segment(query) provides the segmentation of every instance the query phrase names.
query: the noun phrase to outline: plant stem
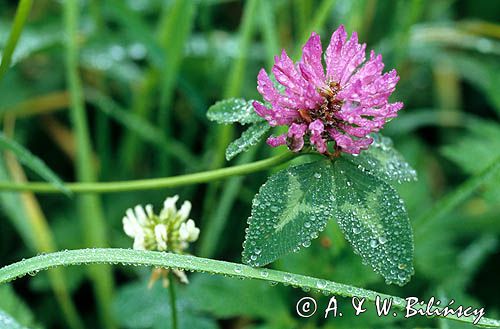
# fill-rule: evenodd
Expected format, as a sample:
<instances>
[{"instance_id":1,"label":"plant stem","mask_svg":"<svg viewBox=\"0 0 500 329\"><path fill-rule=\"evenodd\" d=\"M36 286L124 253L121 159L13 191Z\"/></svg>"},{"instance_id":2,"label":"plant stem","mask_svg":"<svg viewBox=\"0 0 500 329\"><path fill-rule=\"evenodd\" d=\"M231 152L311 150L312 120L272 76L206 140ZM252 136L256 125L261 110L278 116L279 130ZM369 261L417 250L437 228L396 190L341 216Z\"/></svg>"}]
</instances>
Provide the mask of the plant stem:
<instances>
[{"instance_id":1,"label":"plant stem","mask_svg":"<svg viewBox=\"0 0 500 329\"><path fill-rule=\"evenodd\" d=\"M177 312L176 297L175 282L174 278L173 273L172 271L169 271L168 276L169 286L168 291L169 289L169 293L171 312L171 317L172 329L178 329L178 321Z\"/></svg>"},{"instance_id":2,"label":"plant stem","mask_svg":"<svg viewBox=\"0 0 500 329\"><path fill-rule=\"evenodd\" d=\"M13 54L15 49L21 33L31 10L33 0L20 0L16 12L14 20L12 29L1 57L0 72L0 81L10 66Z\"/></svg>"},{"instance_id":3,"label":"plant stem","mask_svg":"<svg viewBox=\"0 0 500 329\"><path fill-rule=\"evenodd\" d=\"M166 65L162 65L159 73L161 77L160 82L160 95L158 115L157 119L159 124L160 132L163 137L168 140L172 139L172 122L173 118L171 105L176 85L177 78L183 59L184 47L193 27L195 18L196 6L193 1L177 0L171 5L164 5L163 13L160 20L159 29L159 42L165 53L165 61ZM161 153L159 164L163 174L168 174L171 172L170 167L169 154Z\"/></svg>"},{"instance_id":4,"label":"plant stem","mask_svg":"<svg viewBox=\"0 0 500 329\"><path fill-rule=\"evenodd\" d=\"M76 143L76 173L78 180L85 182L94 182L97 176L93 165L92 150L88 128L88 123L83 95L83 89L78 70L79 56L78 34L80 1L64 1L64 22L66 37L65 61L66 65L66 77L70 94L70 112ZM86 245L103 247L107 246L106 228L101 201L97 195L92 194L78 196L77 203L81 225ZM114 283L111 267L107 266L93 266L89 268L89 276L93 283L103 328L111 329L115 327L111 309Z\"/></svg>"},{"instance_id":5,"label":"plant stem","mask_svg":"<svg viewBox=\"0 0 500 329\"><path fill-rule=\"evenodd\" d=\"M49 225L42 209L37 199L33 194L28 192L13 196L19 200L13 205L19 208L21 218L11 218L14 220L19 220L25 222L24 229L19 230L20 235L33 241L33 251L40 253L45 253L54 252L57 250L53 233ZM76 307L71 298L71 294L67 285L67 276L63 268L56 268L48 271L49 280L53 291L69 327L75 329L83 329L84 327L79 315ZM14 154L9 151L4 154L5 163L9 171L11 180L24 182L27 180L26 175L19 161ZM11 116L7 115L5 119L4 130L6 134L10 137L14 134L15 118Z\"/></svg>"},{"instance_id":6,"label":"plant stem","mask_svg":"<svg viewBox=\"0 0 500 329\"><path fill-rule=\"evenodd\" d=\"M393 307L405 311L407 303L405 299L365 289L312 277L270 269L256 268L240 264L186 255L153 251L147 251L128 249L102 249L69 250L37 256L0 268L0 283L8 282L30 273L34 273L58 266L105 263L149 266L167 268L182 268L186 270L204 272L245 279L252 279L278 283L287 284L291 281L298 287L317 291L319 286L325 294L349 297L365 298L367 301L374 302L378 295L382 300L391 298ZM500 328L500 321L482 317L477 325L483 327ZM465 323L472 323L474 318L450 314L446 316L436 316ZM414 307L425 311L427 305L419 305Z\"/></svg>"},{"instance_id":7,"label":"plant stem","mask_svg":"<svg viewBox=\"0 0 500 329\"><path fill-rule=\"evenodd\" d=\"M265 170L288 161L296 157L308 153L303 153L295 154L291 152L287 152L271 158L241 165L190 174L161 178L128 181L110 182L103 182L99 183L93 182L88 182L68 183L63 185L70 191L77 193L111 193L142 190L150 190L176 187L209 182L226 178L233 176L243 175ZM37 182L20 184L21 183L4 182L0 182L0 191L30 191L36 193L61 193L60 189L48 183L41 183Z\"/></svg>"},{"instance_id":8,"label":"plant stem","mask_svg":"<svg viewBox=\"0 0 500 329\"><path fill-rule=\"evenodd\" d=\"M421 238L426 230L434 222L443 216L463 202L473 193L500 170L500 158L497 158L487 167L482 171L466 181L453 191L435 203L433 207L432 207L420 217L414 221L415 231L416 238Z\"/></svg>"},{"instance_id":9,"label":"plant stem","mask_svg":"<svg viewBox=\"0 0 500 329\"><path fill-rule=\"evenodd\" d=\"M298 45L303 45L313 31L318 32L323 26L327 20L337 2L336 0L324 0L319 4L318 8L315 12L313 17L309 21L311 22L307 30L303 31L303 33L300 37ZM299 56L301 50L301 46L298 46L295 52L296 55Z\"/></svg>"}]
</instances>

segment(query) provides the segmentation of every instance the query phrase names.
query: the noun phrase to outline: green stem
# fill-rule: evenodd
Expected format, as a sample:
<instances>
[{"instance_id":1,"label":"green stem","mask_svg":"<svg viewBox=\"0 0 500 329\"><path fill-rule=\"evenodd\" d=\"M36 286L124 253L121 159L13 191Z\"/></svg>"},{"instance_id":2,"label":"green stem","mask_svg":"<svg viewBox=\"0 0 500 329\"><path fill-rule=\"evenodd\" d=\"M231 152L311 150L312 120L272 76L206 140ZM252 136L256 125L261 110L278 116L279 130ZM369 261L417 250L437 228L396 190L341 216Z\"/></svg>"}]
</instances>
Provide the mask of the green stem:
<instances>
[{"instance_id":1,"label":"green stem","mask_svg":"<svg viewBox=\"0 0 500 329\"><path fill-rule=\"evenodd\" d=\"M311 32L318 32L323 26L331 14L334 7L337 1L335 0L323 0L320 4L314 15L311 20L311 24L309 25L307 30L303 31L298 44L299 45L296 50L295 54L300 54L301 48L305 42L310 36Z\"/></svg>"},{"instance_id":2,"label":"green stem","mask_svg":"<svg viewBox=\"0 0 500 329\"><path fill-rule=\"evenodd\" d=\"M109 193L169 188L209 182L222 179L233 176L243 175L265 170L272 167L286 162L297 156L303 155L307 153L296 154L289 152L270 158L246 164L196 173L162 178L127 181L115 182L100 182L102 183L88 182L68 183L63 185L70 191L77 193ZM60 189L48 183L40 183L36 182L30 183L22 183L0 182L0 191L30 191L36 193L61 193Z\"/></svg>"},{"instance_id":3,"label":"green stem","mask_svg":"<svg viewBox=\"0 0 500 329\"><path fill-rule=\"evenodd\" d=\"M239 55L233 63L229 72L223 98L239 97L243 86L245 72L247 65L248 55L251 44L253 34L255 30L255 19L258 7L259 0L250 0L245 3L243 13L242 22L240 27L238 47L239 51ZM213 151L214 156L210 165L210 169L218 168L222 166L225 160L225 150L232 139L234 134L233 126L229 125L222 125L217 127L215 151ZM215 187L212 187L212 193L208 193L208 203L212 203L210 195L215 193Z\"/></svg>"},{"instance_id":4,"label":"green stem","mask_svg":"<svg viewBox=\"0 0 500 329\"><path fill-rule=\"evenodd\" d=\"M78 68L79 58L78 33L80 1L64 1L64 23L66 35L66 49L65 56L67 80L70 94L70 113L76 139L76 172L78 180L84 182L94 182L97 176L93 166L92 151L88 127L88 122L84 103L82 83L79 76ZM101 201L97 195L93 194L78 196L77 202L82 231L84 236L86 245L103 247L107 246L106 228ZM93 283L102 323L102 327L110 329L115 327L111 309L114 283L111 268L107 266L91 266L89 270L89 276Z\"/></svg>"},{"instance_id":5,"label":"green stem","mask_svg":"<svg viewBox=\"0 0 500 329\"><path fill-rule=\"evenodd\" d=\"M196 271L235 277L245 279L253 279L288 285L292 282L293 286L316 291L320 290L325 293L339 296L364 298L368 301L374 302L378 296L382 299L392 298L392 307L404 311L407 303L405 299L365 289L312 277L270 269L256 268L240 264L203 258L187 255L183 255L154 251L145 251L129 249L116 249L95 249L69 250L32 257L4 267L0 269L0 283L8 282L24 276L29 273L33 274L57 266L62 266L100 263L149 266L167 268L177 268L192 271ZM500 328L500 321L482 317L477 325L491 328ZM468 323L472 323L474 319L470 317L458 317L454 315L447 315L447 319ZM415 306L424 310L427 305Z\"/></svg>"},{"instance_id":6,"label":"green stem","mask_svg":"<svg viewBox=\"0 0 500 329\"><path fill-rule=\"evenodd\" d=\"M16 12L13 24L12 30L9 36L5 47L2 53L1 59L0 70L0 81L1 81L6 71L9 69L13 54L22 31L31 10L33 0L20 0Z\"/></svg>"},{"instance_id":7,"label":"green stem","mask_svg":"<svg viewBox=\"0 0 500 329\"><path fill-rule=\"evenodd\" d=\"M487 167L481 172L469 179L452 192L441 199L423 215L414 221L415 231L417 238L422 237L422 235L428 227L428 226L452 210L463 202L483 184L496 174L500 169L500 158L497 158Z\"/></svg>"},{"instance_id":8,"label":"green stem","mask_svg":"<svg viewBox=\"0 0 500 329\"><path fill-rule=\"evenodd\" d=\"M165 53L165 63L160 70L161 79L160 88L160 96L158 114L157 118L162 135L168 140L172 138L172 123L173 118L172 111L172 102L178 74L183 60L184 50L185 44L191 33L195 16L196 7L194 1L177 0L170 6L164 5L164 12L161 17L159 41ZM169 154L161 153L159 164L162 172L168 174L171 172L170 167Z\"/></svg>"},{"instance_id":9,"label":"green stem","mask_svg":"<svg viewBox=\"0 0 500 329\"><path fill-rule=\"evenodd\" d=\"M178 319L177 312L176 297L175 282L174 277L172 271L169 271L168 275L169 289L169 294L172 319L171 324L172 322L172 329L178 329Z\"/></svg>"}]
</instances>

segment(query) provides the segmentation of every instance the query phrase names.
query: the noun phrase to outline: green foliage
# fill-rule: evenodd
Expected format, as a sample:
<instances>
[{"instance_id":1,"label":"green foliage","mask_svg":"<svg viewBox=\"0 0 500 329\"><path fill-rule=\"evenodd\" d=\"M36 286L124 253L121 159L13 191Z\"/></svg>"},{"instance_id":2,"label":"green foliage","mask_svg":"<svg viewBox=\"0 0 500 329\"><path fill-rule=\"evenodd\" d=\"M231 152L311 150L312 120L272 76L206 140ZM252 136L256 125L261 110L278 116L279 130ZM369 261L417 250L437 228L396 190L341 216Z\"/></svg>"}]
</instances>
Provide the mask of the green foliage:
<instances>
[{"instance_id":1,"label":"green foliage","mask_svg":"<svg viewBox=\"0 0 500 329\"><path fill-rule=\"evenodd\" d=\"M260 123L253 124L246 130L242 133L241 137L235 140L227 147L226 152L226 159L229 161L237 155L248 150L252 146L256 145L257 143L261 141L265 134L270 131L270 126L265 122L258 122Z\"/></svg>"},{"instance_id":2,"label":"green foliage","mask_svg":"<svg viewBox=\"0 0 500 329\"><path fill-rule=\"evenodd\" d=\"M413 238L412 231L406 210L403 201L391 186L359 169L356 165L341 158L333 163L333 176L335 195L335 218L347 238L355 250L362 258L364 262L368 264L385 278L387 283L395 283L402 285L408 282L413 272Z\"/></svg>"},{"instance_id":3,"label":"green foliage","mask_svg":"<svg viewBox=\"0 0 500 329\"><path fill-rule=\"evenodd\" d=\"M239 316L255 317L273 322L273 321L287 316L289 311L287 306L284 301L280 298L279 290L264 282L253 280L244 280L232 278L224 278L219 276L197 275L196 274L185 289L180 291L180 294L196 308L200 312L210 314L218 318L229 318ZM219 298L222 294L226 298ZM266 299L261 297L266 295Z\"/></svg>"},{"instance_id":4,"label":"green foliage","mask_svg":"<svg viewBox=\"0 0 500 329\"><path fill-rule=\"evenodd\" d=\"M114 308L115 315L122 327L127 328L171 328L171 311L168 299L168 291L164 288L159 283L148 289L146 282L139 282L123 286L119 291L115 301ZM215 322L196 310L189 301L179 298L178 303L179 310L184 315L180 319L179 328L184 329L196 328L205 329L214 329L218 327Z\"/></svg>"},{"instance_id":5,"label":"green foliage","mask_svg":"<svg viewBox=\"0 0 500 329\"><path fill-rule=\"evenodd\" d=\"M69 195L70 193L63 184L61 180L41 159L34 155L27 149L22 146L15 141L6 137L4 134L0 133L0 149L11 151L16 157L19 161L28 167L40 176L52 184L65 194Z\"/></svg>"},{"instance_id":6,"label":"green foliage","mask_svg":"<svg viewBox=\"0 0 500 329\"><path fill-rule=\"evenodd\" d=\"M184 267L237 278L187 273L192 284L177 289L180 325L189 328L414 328L419 327L458 328L472 326L437 318L378 318L371 309L357 317L347 310L342 318L324 319L319 312L308 320L296 316L295 302L305 295L316 297L320 310L330 297L320 293L367 296L372 301L376 293L367 288L394 296L451 299L462 304L485 308L486 316L499 318L498 279L500 219L499 71L500 41L497 1L436 1L262 0L240 1L214 0L192 1L0 1L0 119L8 134L0 155L0 273L6 273L4 266L42 252L39 247L51 242L59 249L74 249L90 246L131 247L131 241L124 234L120 223L126 209L137 204L159 204L174 193L193 203L192 217L203 230L191 253L195 255L231 261L227 263L182 256L178 262L170 264L170 257L104 249L40 256L47 266L97 262ZM271 148L260 140L268 136L268 126L254 111L250 99L262 100L256 89L256 77L261 67L270 72L275 56L284 48L294 61L300 59L303 44L312 31L319 33L325 50L330 34L342 23L348 32L358 31L360 41L384 56L385 71L396 68L400 77L392 100L405 102L404 110L375 137L375 144L357 157L344 155L328 168L331 182L321 182L333 189L324 193L336 198L322 232L300 230L293 217L287 226L299 234L319 235L304 246L299 241L286 237L279 243L288 248L264 270L240 264L246 219L252 212L252 198L269 176L277 176L291 158L294 166L317 163L317 156L291 154L285 147ZM99 302L95 291L103 298L110 287L117 286L112 305L117 327L168 327L170 318L168 292L159 282L149 291L145 282L151 270L127 266L112 266L107 280L90 279L86 266L74 266L62 277L55 271L15 281L16 299L0 284L0 319L12 319L25 328L82 328L70 318L72 306L87 327L105 327L99 319L112 304ZM384 284L395 263L409 258L411 237L407 217L397 210L395 220L380 200L379 188L398 204L400 194L414 230L414 275L405 287ZM4 156L16 139L19 159L29 155L20 172L14 172ZM85 129L76 129L69 109L76 105L88 118ZM400 230L406 234L375 246L383 252L371 254L371 241ZM65 25L64 7L76 4L80 24ZM30 259L11 277L37 271ZM76 75L80 83L67 85L68 66L62 64L71 56L71 80ZM76 169L89 172L95 182L82 183ZM48 181L19 183L13 179L25 169L29 180ZM365 228L363 239L353 236L356 223ZM301 287L305 291L263 283L259 280ZM407 267L394 273L407 277L412 269L410 260ZM78 196L69 198L61 194L64 186ZM75 159L88 145L86 162ZM85 200L78 211L75 200L82 193ZM302 188L317 193L303 177ZM395 241L406 251L396 256ZM348 212L355 204L358 220ZM375 220L383 229L370 231ZM303 247L296 253L288 243ZM374 195L379 205L366 202ZM224 127L207 120L207 114ZM100 203L93 192L103 195ZM223 161L233 158L234 166ZM344 306L351 300L340 298Z\"/></svg>"},{"instance_id":7,"label":"green foliage","mask_svg":"<svg viewBox=\"0 0 500 329\"><path fill-rule=\"evenodd\" d=\"M385 278L387 283L406 284L413 273L413 236L407 213L402 200L392 187L350 161L340 158L333 161L323 160L285 169L270 177L254 199L252 206L252 214L248 221L249 226L244 246L243 261L254 266L261 266L269 263L292 251L297 252L303 247L309 247L312 239L317 238L329 219L335 219L339 224L348 241L352 244L354 249L362 258L364 263L368 264ZM386 155L381 157L391 164L395 161L387 160L390 156ZM384 171L383 177L392 176ZM396 153L398 162L401 157Z\"/></svg>"},{"instance_id":8,"label":"green foliage","mask_svg":"<svg viewBox=\"0 0 500 329\"><path fill-rule=\"evenodd\" d=\"M20 324L13 318L11 316L0 309L0 328L3 329L28 329L27 327L23 326Z\"/></svg>"},{"instance_id":9,"label":"green foliage","mask_svg":"<svg viewBox=\"0 0 500 329\"><path fill-rule=\"evenodd\" d=\"M256 266L265 265L292 251L297 252L300 248L309 246L312 239L316 238L326 225L327 221L333 217L334 208L333 203L335 197L331 175L331 165L329 161L322 160L285 169L271 176L265 184L261 187L252 204L252 214L248 220L249 226L244 245L243 262Z\"/></svg>"},{"instance_id":10,"label":"green foliage","mask_svg":"<svg viewBox=\"0 0 500 329\"><path fill-rule=\"evenodd\" d=\"M403 157L393 146L393 144L390 138L382 136L379 134L374 134L372 137L374 141L367 151L365 151L356 156L348 154L344 155L344 156L349 158L352 162L358 165L358 169L365 171L391 183L392 182L397 182L399 183L413 181L417 179L416 171L405 161Z\"/></svg>"},{"instance_id":11,"label":"green foliage","mask_svg":"<svg viewBox=\"0 0 500 329\"><path fill-rule=\"evenodd\" d=\"M240 264L172 253L126 249L97 249L93 249L67 250L59 252L41 255L20 261L4 267L0 269L0 284L10 281L28 274L34 275L40 271L63 265L104 264L104 263L151 266L169 269L173 268L191 271L207 272L213 274L220 274L242 279L264 280L273 283L291 284L307 291L315 290L327 295L334 294L339 296L364 298L369 301L374 302L378 296L382 298L393 298L393 307L402 310L407 306L404 299L348 285L311 277L286 272L256 268ZM478 324L484 327L500 327L500 321L483 317ZM449 315L445 318L470 323L474 321L469 317L460 317L456 315ZM427 306L422 304L419 308L424 308Z\"/></svg>"},{"instance_id":12,"label":"green foliage","mask_svg":"<svg viewBox=\"0 0 500 329\"><path fill-rule=\"evenodd\" d=\"M10 285L5 284L0 286L0 329L25 329L29 328L32 329L41 328L35 323L33 314L29 308L16 294Z\"/></svg>"},{"instance_id":13,"label":"green foliage","mask_svg":"<svg viewBox=\"0 0 500 329\"><path fill-rule=\"evenodd\" d=\"M252 104L253 100L247 101L242 99L234 98L224 100L219 101L210 107L207 112L207 116L209 120L222 124L238 123L243 124L255 123L264 120L257 115L254 109Z\"/></svg>"}]
</instances>

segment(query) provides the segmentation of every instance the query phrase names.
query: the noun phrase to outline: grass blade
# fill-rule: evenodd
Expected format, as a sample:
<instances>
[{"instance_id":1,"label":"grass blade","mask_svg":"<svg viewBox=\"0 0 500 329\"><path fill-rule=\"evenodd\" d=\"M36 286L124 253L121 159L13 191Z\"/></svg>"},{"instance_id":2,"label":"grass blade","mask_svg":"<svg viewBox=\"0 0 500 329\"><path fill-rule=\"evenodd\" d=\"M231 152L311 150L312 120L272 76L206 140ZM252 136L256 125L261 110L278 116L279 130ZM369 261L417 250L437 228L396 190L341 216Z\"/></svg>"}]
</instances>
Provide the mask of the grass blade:
<instances>
[{"instance_id":1,"label":"grass blade","mask_svg":"<svg viewBox=\"0 0 500 329\"><path fill-rule=\"evenodd\" d=\"M86 264L100 264L105 263L109 264L138 265L171 268L178 268L190 271L198 271L246 279L253 279L288 284L293 281L295 286L305 289L317 290L319 285L324 293L347 297L365 298L373 303L377 297L383 298L392 298L394 307L401 310L405 310L406 302L403 298L391 296L373 291L321 279L291 273L268 269L256 268L240 264L197 257L193 256L153 251L144 251L129 249L113 249L96 249L68 250L34 257L0 268L0 283L8 282L30 273L34 273L57 266L62 266ZM492 328L500 328L500 321L487 318L483 318L479 321L478 326ZM458 317L454 315L450 315L445 318L465 323L472 323L474 319L463 317ZM416 306L425 310L426 305Z\"/></svg>"},{"instance_id":2,"label":"grass blade","mask_svg":"<svg viewBox=\"0 0 500 329\"><path fill-rule=\"evenodd\" d=\"M0 132L0 148L11 151L15 155L19 161L25 165L65 194L70 196L71 192L63 185L63 183L60 178L39 158L33 154L27 149L22 146L15 141L6 137L3 133Z\"/></svg>"},{"instance_id":3,"label":"grass blade","mask_svg":"<svg viewBox=\"0 0 500 329\"><path fill-rule=\"evenodd\" d=\"M17 8L12 30L7 41L7 43L2 53L0 67L0 81L1 81L6 71L9 69L13 54L20 36L29 14L30 13L33 1L31 0L20 0L19 4Z\"/></svg>"},{"instance_id":4,"label":"grass blade","mask_svg":"<svg viewBox=\"0 0 500 329\"><path fill-rule=\"evenodd\" d=\"M79 2L75 1L65 1L64 6L64 19L66 35L66 71L70 94L71 116L75 131L77 151L76 168L77 176L80 181L91 182L96 180L96 175L93 165L91 147L86 114L84 104L82 85L78 73L78 44ZM87 246L107 246L106 227L102 210L101 200L94 194L81 195L77 200L82 226ZM100 310L101 320L104 328L115 328L111 308L114 283L110 266L91 266L89 275L93 282L97 300Z\"/></svg>"},{"instance_id":5,"label":"grass blade","mask_svg":"<svg viewBox=\"0 0 500 329\"><path fill-rule=\"evenodd\" d=\"M16 211L11 211L8 217L14 222L22 223L21 225L14 223L24 241L30 240L28 244L34 252L41 253L47 253L57 251L54 236L37 199L32 193L24 193L18 197L13 195L11 198L3 198L4 205L11 208L16 208ZM48 275L52 289L70 328L77 329L83 329L84 327L73 302L67 284L67 280L64 269L59 268L49 270ZM12 177L15 181L26 182L26 177L23 170L16 158L9 153L6 157L6 164Z\"/></svg>"},{"instance_id":6,"label":"grass blade","mask_svg":"<svg viewBox=\"0 0 500 329\"><path fill-rule=\"evenodd\" d=\"M416 237L418 238L420 233L424 232L428 225L432 225L432 223L445 215L462 203L480 187L492 177L500 170L500 158L496 158L489 166L479 173L463 183L452 192L441 199L423 215L414 222L415 232Z\"/></svg>"},{"instance_id":7,"label":"grass blade","mask_svg":"<svg viewBox=\"0 0 500 329\"><path fill-rule=\"evenodd\" d=\"M159 110L157 119L159 123L161 134L171 139L172 131L172 109L170 108L174 89L176 85L177 77L183 58L185 45L193 27L195 15L195 5L194 1L177 0L169 8L165 8L160 27L159 41L165 52L165 63L161 67L161 80ZM160 160L160 167L164 173L170 173L168 157L164 153Z\"/></svg>"}]
</instances>

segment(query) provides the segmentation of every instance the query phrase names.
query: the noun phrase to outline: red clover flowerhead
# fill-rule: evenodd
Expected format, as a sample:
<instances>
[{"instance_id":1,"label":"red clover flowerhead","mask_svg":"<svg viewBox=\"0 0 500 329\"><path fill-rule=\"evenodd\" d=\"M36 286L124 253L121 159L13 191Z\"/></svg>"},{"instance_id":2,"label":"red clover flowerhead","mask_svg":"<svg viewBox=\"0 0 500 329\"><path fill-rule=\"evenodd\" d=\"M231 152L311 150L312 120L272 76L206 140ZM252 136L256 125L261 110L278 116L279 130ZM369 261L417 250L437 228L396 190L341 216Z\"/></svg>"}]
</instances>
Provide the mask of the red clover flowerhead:
<instances>
[{"instance_id":1,"label":"red clover flowerhead","mask_svg":"<svg viewBox=\"0 0 500 329\"><path fill-rule=\"evenodd\" d=\"M395 70L382 74L384 66L381 55L376 55L372 49L369 59L365 60L366 44L359 44L356 31L348 41L344 26L341 25L333 34L325 54L326 73L322 61L323 53L320 38L314 31L304 46L301 61L294 63L283 49L280 57L276 56L272 72L280 86L276 86L263 68L258 74L258 90L270 107L256 101L252 103L258 115L266 119L271 126L288 125L288 132L276 137L269 137L267 143L274 147L285 144L294 152L300 151L305 145L310 144L320 153L332 155L328 149L328 142L335 141L334 155L344 152L358 155L361 150L368 148L373 141L369 134L380 130L389 118L394 118L403 106L401 102L389 103L388 98L392 94L399 79Z\"/></svg>"}]
</instances>

